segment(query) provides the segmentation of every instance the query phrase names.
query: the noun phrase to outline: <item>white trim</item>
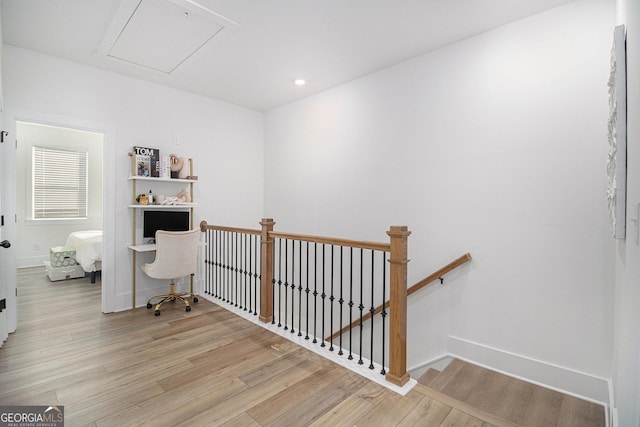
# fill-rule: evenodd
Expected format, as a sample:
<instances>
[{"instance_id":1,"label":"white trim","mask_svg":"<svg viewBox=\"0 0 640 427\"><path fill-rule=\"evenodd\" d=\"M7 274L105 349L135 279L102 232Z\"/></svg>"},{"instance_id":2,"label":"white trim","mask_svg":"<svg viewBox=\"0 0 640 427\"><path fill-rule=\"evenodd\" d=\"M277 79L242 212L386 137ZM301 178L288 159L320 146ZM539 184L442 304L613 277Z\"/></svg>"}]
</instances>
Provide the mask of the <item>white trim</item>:
<instances>
[{"instance_id":1,"label":"white trim","mask_svg":"<svg viewBox=\"0 0 640 427\"><path fill-rule=\"evenodd\" d=\"M452 359L449 354L445 354L424 362L423 362L408 369L407 370L413 379L414 378L419 379L428 369L432 368L436 370L441 371L446 368Z\"/></svg>"},{"instance_id":2,"label":"white trim","mask_svg":"<svg viewBox=\"0 0 640 427\"><path fill-rule=\"evenodd\" d=\"M609 388L607 379L517 354L509 352L453 336L448 336L448 346L451 356L528 382L601 405L607 407L609 403Z\"/></svg>"},{"instance_id":3,"label":"white trim","mask_svg":"<svg viewBox=\"0 0 640 427\"><path fill-rule=\"evenodd\" d=\"M606 427L618 427L617 409L615 405L615 400L614 396L615 396L613 389L613 384L612 380L607 380L608 385L609 401L609 405L605 406L606 416L605 421L606 419Z\"/></svg>"},{"instance_id":4,"label":"white trim","mask_svg":"<svg viewBox=\"0 0 640 427\"><path fill-rule=\"evenodd\" d=\"M345 357L338 356L337 352L331 352L319 346L321 344L313 344L312 340L308 340L286 331L270 323L264 323L258 320L258 316L252 315L229 304L222 304L217 300L208 295L199 296L231 312L295 343L360 375L388 389L404 396L418 383L412 377L402 388L385 380L380 373L382 366L374 362L374 370L369 369L370 361L363 357L364 365L359 365L354 361L350 361Z\"/></svg>"},{"instance_id":5,"label":"white trim","mask_svg":"<svg viewBox=\"0 0 640 427\"><path fill-rule=\"evenodd\" d=\"M37 255L35 256L16 258L16 269L27 268L40 267L44 267L44 262L49 260L49 257L45 255Z\"/></svg>"}]
</instances>

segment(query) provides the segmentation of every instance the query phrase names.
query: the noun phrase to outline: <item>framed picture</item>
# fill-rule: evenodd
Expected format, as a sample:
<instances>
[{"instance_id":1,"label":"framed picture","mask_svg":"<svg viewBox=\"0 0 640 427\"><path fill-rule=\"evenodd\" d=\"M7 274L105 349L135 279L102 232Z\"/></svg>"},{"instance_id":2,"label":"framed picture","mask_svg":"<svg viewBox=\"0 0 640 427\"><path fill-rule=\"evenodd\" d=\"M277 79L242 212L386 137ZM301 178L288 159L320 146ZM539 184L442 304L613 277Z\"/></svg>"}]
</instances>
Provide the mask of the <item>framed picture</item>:
<instances>
[{"instance_id":1,"label":"framed picture","mask_svg":"<svg viewBox=\"0 0 640 427\"><path fill-rule=\"evenodd\" d=\"M626 33L624 25L614 27L614 39L611 54L611 68L608 85L609 91L609 107L608 136L609 150L607 162L607 170L609 181L607 196L611 229L614 239L625 239L626 233L626 174L627 166L626 162L627 140L627 109L626 102L627 98L626 79Z\"/></svg>"}]
</instances>

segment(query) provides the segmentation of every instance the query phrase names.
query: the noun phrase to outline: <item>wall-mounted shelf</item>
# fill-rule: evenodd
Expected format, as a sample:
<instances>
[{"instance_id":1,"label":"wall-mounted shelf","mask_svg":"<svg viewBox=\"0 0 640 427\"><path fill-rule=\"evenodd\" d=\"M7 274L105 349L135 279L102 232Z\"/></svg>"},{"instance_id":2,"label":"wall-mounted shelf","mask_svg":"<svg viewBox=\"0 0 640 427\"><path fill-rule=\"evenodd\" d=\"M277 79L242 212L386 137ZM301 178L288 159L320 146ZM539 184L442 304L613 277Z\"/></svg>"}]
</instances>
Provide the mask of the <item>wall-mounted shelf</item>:
<instances>
[{"instance_id":1,"label":"wall-mounted shelf","mask_svg":"<svg viewBox=\"0 0 640 427\"><path fill-rule=\"evenodd\" d=\"M193 179L183 178L169 178L157 177L135 176L129 176L128 180L141 181L163 182L184 183L188 183L188 184L197 182L197 178Z\"/></svg>"},{"instance_id":2,"label":"wall-mounted shelf","mask_svg":"<svg viewBox=\"0 0 640 427\"><path fill-rule=\"evenodd\" d=\"M128 154L132 157L132 174L127 179L132 182L132 203L128 205L128 208L133 209L132 228L132 244L128 246L132 253L132 307L135 311L136 305L136 280L137 268L136 253L153 252L156 246L152 244L138 244L136 233L136 218L141 210L189 210L190 224L190 228L193 229L193 208L198 205L192 202L168 205L157 204L145 205L136 203L137 191L137 184L142 185L143 180L145 184L159 183L182 184L187 184L188 191L193 201L193 184L198 182L196 177L193 173L193 160L189 157L189 178L154 177L133 175L136 171L135 156L132 152ZM190 292L193 293L193 275L190 278Z\"/></svg>"},{"instance_id":3,"label":"wall-mounted shelf","mask_svg":"<svg viewBox=\"0 0 640 427\"><path fill-rule=\"evenodd\" d=\"M137 209L143 209L148 210L157 209L161 210L174 209L185 209L192 208L198 206L196 203L180 203L182 204L168 205L160 205L156 204L150 205L136 204L128 205L128 208Z\"/></svg>"}]
</instances>

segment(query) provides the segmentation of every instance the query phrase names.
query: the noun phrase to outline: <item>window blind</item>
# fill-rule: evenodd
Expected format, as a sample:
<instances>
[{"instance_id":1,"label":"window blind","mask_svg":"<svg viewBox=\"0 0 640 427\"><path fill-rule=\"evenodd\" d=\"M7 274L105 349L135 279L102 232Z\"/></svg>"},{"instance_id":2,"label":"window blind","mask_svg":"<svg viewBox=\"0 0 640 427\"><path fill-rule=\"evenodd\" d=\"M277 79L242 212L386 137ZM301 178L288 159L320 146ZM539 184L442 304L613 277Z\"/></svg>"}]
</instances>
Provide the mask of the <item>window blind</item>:
<instances>
[{"instance_id":1,"label":"window blind","mask_svg":"<svg viewBox=\"0 0 640 427\"><path fill-rule=\"evenodd\" d=\"M64 219L87 218L87 200L88 184L87 163L88 153L33 146L33 165L33 204L33 219Z\"/></svg>"}]
</instances>

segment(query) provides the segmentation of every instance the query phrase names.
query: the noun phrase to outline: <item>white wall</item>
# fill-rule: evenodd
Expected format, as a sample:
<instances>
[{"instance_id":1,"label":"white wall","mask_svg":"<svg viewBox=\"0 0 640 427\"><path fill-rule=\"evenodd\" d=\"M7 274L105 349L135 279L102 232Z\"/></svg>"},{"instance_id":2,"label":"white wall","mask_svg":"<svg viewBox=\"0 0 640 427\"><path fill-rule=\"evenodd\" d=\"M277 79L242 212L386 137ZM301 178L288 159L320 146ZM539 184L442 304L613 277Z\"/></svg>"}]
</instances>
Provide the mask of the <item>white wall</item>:
<instances>
[{"instance_id":1,"label":"white wall","mask_svg":"<svg viewBox=\"0 0 640 427\"><path fill-rule=\"evenodd\" d=\"M616 406L618 410L619 426L640 426L640 262L640 249L635 239L638 234L638 223L632 222L632 218L637 218L635 207L640 201L640 12L640 3L635 0L618 0L618 24L625 24L627 28L627 88L628 94L627 115L628 119L627 162L627 240L618 242L616 250L615 315L614 330L613 387Z\"/></svg>"},{"instance_id":2,"label":"white wall","mask_svg":"<svg viewBox=\"0 0 640 427\"><path fill-rule=\"evenodd\" d=\"M73 123L86 122L106 132L104 165L105 199L105 261L102 286L115 287L112 309L121 310L129 307L131 299L131 255L127 247L132 241L131 230L132 212L126 206L131 202L130 163L128 153L134 145L148 146L194 158L195 173L200 178L193 194L199 205L195 215L196 225L202 218L209 222L257 227L262 214L263 198L263 115L258 112L187 93L10 46L5 46L3 62L4 97L7 110L12 110L11 117L36 118L49 117L48 121ZM145 298L166 289L166 284L148 280L138 274L138 304L146 303Z\"/></svg>"},{"instance_id":3,"label":"white wall","mask_svg":"<svg viewBox=\"0 0 640 427\"><path fill-rule=\"evenodd\" d=\"M611 373L612 291L607 279L613 275L613 240L609 238L606 204L606 163L607 83L614 10L613 0L587 0L575 2L455 44L265 114L265 215L275 218L277 230L385 241L388 226L404 224L411 230L409 280L411 284L469 250L474 261L446 278L446 287L435 286L409 302L409 368L451 351L454 341L491 354L513 354L607 379Z\"/></svg>"},{"instance_id":4,"label":"white wall","mask_svg":"<svg viewBox=\"0 0 640 427\"><path fill-rule=\"evenodd\" d=\"M18 145L16 159L16 185L17 237L15 244L17 267L42 266L44 260L49 260L49 247L65 245L69 233L79 230L102 230L102 194L103 134L67 128L44 126L38 124L21 122L17 126ZM88 152L88 210L86 219L72 220L32 220L31 215L31 173L32 149L34 145L73 149Z\"/></svg>"}]
</instances>

